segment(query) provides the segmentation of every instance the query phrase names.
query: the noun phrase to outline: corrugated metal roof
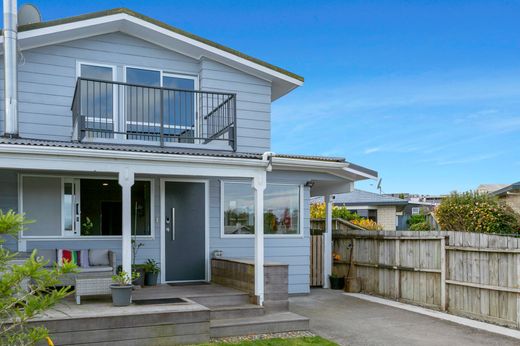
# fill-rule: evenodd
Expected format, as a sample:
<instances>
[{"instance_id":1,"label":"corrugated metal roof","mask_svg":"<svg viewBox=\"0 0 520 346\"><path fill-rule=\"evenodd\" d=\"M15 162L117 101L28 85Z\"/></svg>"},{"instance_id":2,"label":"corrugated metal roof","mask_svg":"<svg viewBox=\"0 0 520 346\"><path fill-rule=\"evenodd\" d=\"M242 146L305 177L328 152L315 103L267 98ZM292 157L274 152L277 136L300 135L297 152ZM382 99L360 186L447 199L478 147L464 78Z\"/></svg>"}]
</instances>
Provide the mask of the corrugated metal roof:
<instances>
[{"instance_id":1,"label":"corrugated metal roof","mask_svg":"<svg viewBox=\"0 0 520 346\"><path fill-rule=\"evenodd\" d=\"M304 155L278 154L277 154L274 156L276 157L294 159L312 160L317 161L337 162L341 163L342 162L346 162L345 158L339 157L332 157L309 155L311 156Z\"/></svg>"},{"instance_id":2,"label":"corrugated metal roof","mask_svg":"<svg viewBox=\"0 0 520 346\"><path fill-rule=\"evenodd\" d=\"M228 151L202 149L198 149L171 147L164 147L149 145L135 145L115 144L93 143L62 141L57 141L33 139L7 138L0 138L0 144L11 144L16 145L39 146L65 148L70 148L117 151L128 152L156 153L178 155L186 155L220 157L227 157L249 159L262 159L262 155L255 153L243 153Z\"/></svg>"},{"instance_id":3,"label":"corrugated metal roof","mask_svg":"<svg viewBox=\"0 0 520 346\"><path fill-rule=\"evenodd\" d=\"M262 154L258 153L253 153L237 152L218 150L202 149L171 147L163 147L151 145L133 145L121 144L93 143L64 141L44 140L38 139L6 138L0 138L0 144L11 144L16 145L39 146L65 148L70 148L119 151L168 154L177 155L187 155L217 157L224 157L248 159L262 159ZM345 158L331 157L282 154L277 154L276 157L289 158L308 160L334 162L345 162Z\"/></svg>"}]
</instances>

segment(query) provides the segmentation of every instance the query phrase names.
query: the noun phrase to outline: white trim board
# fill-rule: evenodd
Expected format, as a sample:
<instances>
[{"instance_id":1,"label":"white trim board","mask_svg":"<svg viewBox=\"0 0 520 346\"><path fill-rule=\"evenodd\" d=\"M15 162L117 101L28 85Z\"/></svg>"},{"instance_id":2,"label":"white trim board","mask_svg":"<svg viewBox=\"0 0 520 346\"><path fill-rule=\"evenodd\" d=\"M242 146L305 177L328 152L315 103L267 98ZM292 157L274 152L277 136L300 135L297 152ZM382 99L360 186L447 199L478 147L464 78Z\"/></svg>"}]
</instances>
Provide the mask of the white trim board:
<instances>
[{"instance_id":1,"label":"white trim board","mask_svg":"<svg viewBox=\"0 0 520 346\"><path fill-rule=\"evenodd\" d=\"M343 293L344 295L360 299L367 301L401 309L420 314L443 320L455 323L477 329L513 338L520 340L520 331L470 319L453 315L443 312L437 311L416 306L368 295L356 293Z\"/></svg>"}]
</instances>

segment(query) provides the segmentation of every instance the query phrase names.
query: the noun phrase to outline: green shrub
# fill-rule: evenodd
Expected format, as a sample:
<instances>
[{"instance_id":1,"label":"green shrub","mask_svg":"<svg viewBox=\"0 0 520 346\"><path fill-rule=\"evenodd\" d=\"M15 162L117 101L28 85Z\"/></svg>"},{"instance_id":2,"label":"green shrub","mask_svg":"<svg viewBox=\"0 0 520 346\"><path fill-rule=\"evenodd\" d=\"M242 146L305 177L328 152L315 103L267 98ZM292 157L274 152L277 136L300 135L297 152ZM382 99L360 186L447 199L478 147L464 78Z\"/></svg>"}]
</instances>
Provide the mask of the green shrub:
<instances>
[{"instance_id":1,"label":"green shrub","mask_svg":"<svg viewBox=\"0 0 520 346\"><path fill-rule=\"evenodd\" d=\"M422 223L426 221L426 215L422 214L417 214L419 215L411 215L409 219L407 221L407 225L410 226L414 225L415 224Z\"/></svg>"},{"instance_id":2,"label":"green shrub","mask_svg":"<svg viewBox=\"0 0 520 346\"><path fill-rule=\"evenodd\" d=\"M436 210L435 215L442 229L448 231L462 231L484 233L520 234L520 215L516 214L510 207L501 202L495 197L483 194L479 194L474 192L467 192L465 193L453 193L448 197L444 198Z\"/></svg>"},{"instance_id":3,"label":"green shrub","mask_svg":"<svg viewBox=\"0 0 520 346\"><path fill-rule=\"evenodd\" d=\"M429 222L427 221L421 221L423 222L418 222L414 223L409 226L409 230L414 231L430 231L432 228Z\"/></svg>"}]
</instances>

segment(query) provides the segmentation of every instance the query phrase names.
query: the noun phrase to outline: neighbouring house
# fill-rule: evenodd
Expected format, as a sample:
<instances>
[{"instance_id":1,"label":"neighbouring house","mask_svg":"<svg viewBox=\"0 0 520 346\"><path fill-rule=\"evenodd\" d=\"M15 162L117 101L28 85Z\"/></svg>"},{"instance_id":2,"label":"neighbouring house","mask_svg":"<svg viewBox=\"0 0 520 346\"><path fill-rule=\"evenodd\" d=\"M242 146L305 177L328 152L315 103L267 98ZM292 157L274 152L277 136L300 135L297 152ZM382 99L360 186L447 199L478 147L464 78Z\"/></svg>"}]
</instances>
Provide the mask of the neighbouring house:
<instances>
[{"instance_id":1,"label":"neighbouring house","mask_svg":"<svg viewBox=\"0 0 520 346\"><path fill-rule=\"evenodd\" d=\"M384 230L396 230L398 222L398 216L401 215L403 210L408 202L402 199L366 191L356 189L350 192L334 195L333 204L336 206L343 206L352 212L358 214L358 215L376 222L383 227Z\"/></svg>"},{"instance_id":2,"label":"neighbouring house","mask_svg":"<svg viewBox=\"0 0 520 346\"><path fill-rule=\"evenodd\" d=\"M17 240L6 243L12 250L27 251L35 249L111 249L117 261L127 273L131 270L133 237L143 245L135 256L137 264L152 258L161 264L160 282L211 281L210 259L216 253L226 258L251 260L254 264L255 294L260 304L264 298L263 264L268 261L288 264L288 293L309 293L310 224L309 203L311 196L327 196L351 192L355 181L378 178L377 172L348 162L343 158L271 153L271 104L303 84L303 78L279 67L127 9L115 9L51 21L16 25L6 28L0 42L3 46L3 106L0 124L0 208L17 210L36 222L28 226ZM389 229L395 229L396 210L407 202L354 190L351 196L359 197L348 207L377 220ZM325 275L330 273L330 239L324 251Z\"/></svg>"},{"instance_id":3,"label":"neighbouring house","mask_svg":"<svg viewBox=\"0 0 520 346\"><path fill-rule=\"evenodd\" d=\"M491 195L496 196L503 201L513 209L516 213L520 214L520 181L512 184L503 186L499 186L499 188L495 190L489 192Z\"/></svg>"},{"instance_id":4,"label":"neighbouring house","mask_svg":"<svg viewBox=\"0 0 520 346\"><path fill-rule=\"evenodd\" d=\"M480 184L475 191L478 193L483 194L488 194L506 187L509 185L507 184Z\"/></svg>"},{"instance_id":5,"label":"neighbouring house","mask_svg":"<svg viewBox=\"0 0 520 346\"><path fill-rule=\"evenodd\" d=\"M408 201L408 204L404 208L402 212L398 217L398 221L397 230L409 230L408 220L414 215L430 215L435 209L438 204L437 203L414 201Z\"/></svg>"}]
</instances>

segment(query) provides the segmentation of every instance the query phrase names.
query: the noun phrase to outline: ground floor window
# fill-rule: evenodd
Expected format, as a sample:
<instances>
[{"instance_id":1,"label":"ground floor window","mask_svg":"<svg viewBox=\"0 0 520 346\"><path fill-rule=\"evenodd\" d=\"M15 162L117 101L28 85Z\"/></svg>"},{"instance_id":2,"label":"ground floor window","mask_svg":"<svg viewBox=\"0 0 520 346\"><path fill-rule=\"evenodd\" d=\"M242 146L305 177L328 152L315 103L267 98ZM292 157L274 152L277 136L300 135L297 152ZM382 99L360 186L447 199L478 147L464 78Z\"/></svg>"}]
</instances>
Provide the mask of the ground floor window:
<instances>
[{"instance_id":1,"label":"ground floor window","mask_svg":"<svg viewBox=\"0 0 520 346\"><path fill-rule=\"evenodd\" d=\"M300 187L297 185L273 184L268 184L264 193L264 234L290 234L292 235L300 233Z\"/></svg>"},{"instance_id":2,"label":"ground floor window","mask_svg":"<svg viewBox=\"0 0 520 346\"><path fill-rule=\"evenodd\" d=\"M300 223L301 203L301 189L299 185L281 184L267 184L264 194L264 233L270 235L295 235L300 234L301 227ZM224 235L250 235L254 234L254 190L249 182L229 182L223 181L222 186L223 232Z\"/></svg>"},{"instance_id":3,"label":"ground floor window","mask_svg":"<svg viewBox=\"0 0 520 346\"><path fill-rule=\"evenodd\" d=\"M24 231L24 236L34 237L115 236L122 236L122 188L115 179L80 178L52 176L28 176L22 176L21 182L22 186L21 200L22 204L22 210L34 223ZM145 180L137 180L132 187L131 196L131 230L132 234L143 236L151 236L151 181Z\"/></svg>"},{"instance_id":4,"label":"ground floor window","mask_svg":"<svg viewBox=\"0 0 520 346\"><path fill-rule=\"evenodd\" d=\"M223 182L222 193L223 191L223 231L225 235L254 234L254 192L250 183L228 182Z\"/></svg>"},{"instance_id":5,"label":"ground floor window","mask_svg":"<svg viewBox=\"0 0 520 346\"><path fill-rule=\"evenodd\" d=\"M81 236L115 236L122 235L122 189L116 180L85 179L81 179L80 185L81 207ZM138 235L150 235L150 181L136 181L132 187L131 200L131 211L132 233Z\"/></svg>"}]
</instances>

